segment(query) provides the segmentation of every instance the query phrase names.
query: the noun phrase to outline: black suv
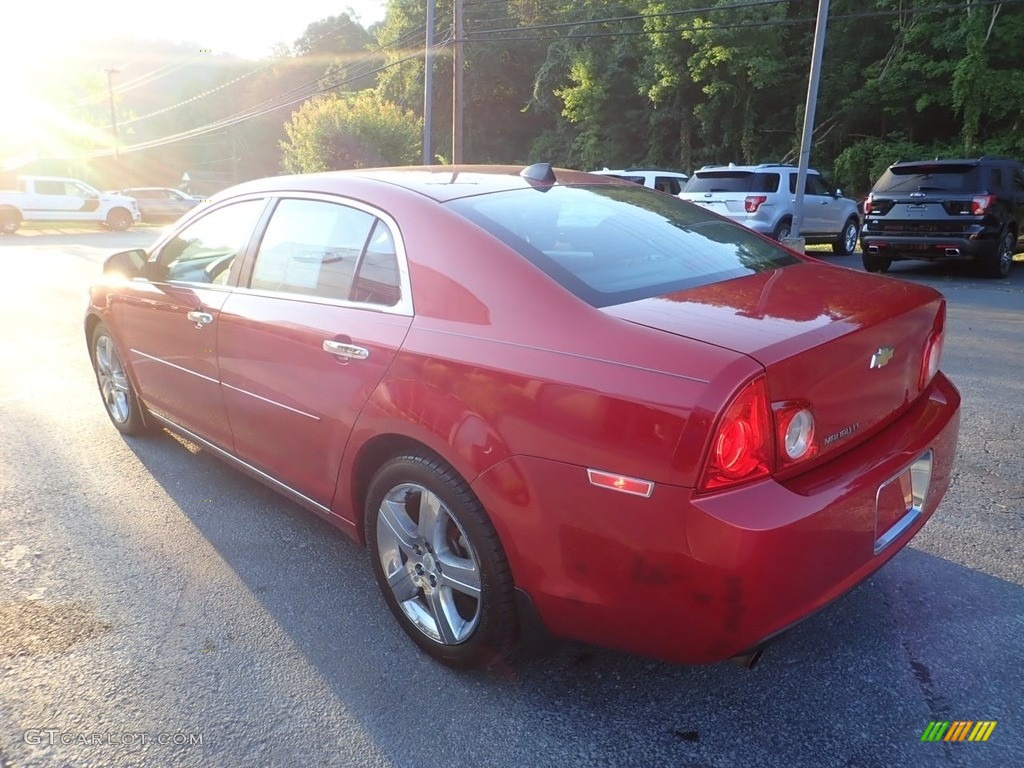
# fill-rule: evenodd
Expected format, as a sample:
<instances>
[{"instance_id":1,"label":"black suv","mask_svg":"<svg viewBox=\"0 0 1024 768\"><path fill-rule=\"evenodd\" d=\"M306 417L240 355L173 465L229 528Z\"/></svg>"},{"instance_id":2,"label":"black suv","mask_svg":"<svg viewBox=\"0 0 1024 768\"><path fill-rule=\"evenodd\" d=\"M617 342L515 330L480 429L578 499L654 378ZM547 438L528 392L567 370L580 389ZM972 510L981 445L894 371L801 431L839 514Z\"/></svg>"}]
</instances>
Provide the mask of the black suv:
<instances>
[{"instance_id":1,"label":"black suv","mask_svg":"<svg viewBox=\"0 0 1024 768\"><path fill-rule=\"evenodd\" d=\"M868 272L886 272L894 260L926 260L963 259L976 261L985 276L1002 279L1008 275L1024 219L1024 165L1014 159L1001 157L983 157L975 159L898 162L890 166L874 186L865 204L861 241L864 267Z\"/></svg>"}]
</instances>

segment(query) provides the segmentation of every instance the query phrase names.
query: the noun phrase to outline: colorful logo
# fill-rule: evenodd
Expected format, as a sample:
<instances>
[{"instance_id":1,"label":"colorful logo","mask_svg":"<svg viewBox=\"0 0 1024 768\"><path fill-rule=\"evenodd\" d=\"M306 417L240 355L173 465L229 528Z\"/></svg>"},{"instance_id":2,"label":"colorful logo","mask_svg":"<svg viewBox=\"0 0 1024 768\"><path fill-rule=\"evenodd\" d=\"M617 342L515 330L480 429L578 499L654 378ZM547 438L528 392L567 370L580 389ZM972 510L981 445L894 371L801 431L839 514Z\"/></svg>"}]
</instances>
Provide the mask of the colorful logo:
<instances>
[{"instance_id":1,"label":"colorful logo","mask_svg":"<svg viewBox=\"0 0 1024 768\"><path fill-rule=\"evenodd\" d=\"M980 741L988 741L998 721L931 721L920 738L922 742L932 742L943 741L947 742Z\"/></svg>"}]
</instances>

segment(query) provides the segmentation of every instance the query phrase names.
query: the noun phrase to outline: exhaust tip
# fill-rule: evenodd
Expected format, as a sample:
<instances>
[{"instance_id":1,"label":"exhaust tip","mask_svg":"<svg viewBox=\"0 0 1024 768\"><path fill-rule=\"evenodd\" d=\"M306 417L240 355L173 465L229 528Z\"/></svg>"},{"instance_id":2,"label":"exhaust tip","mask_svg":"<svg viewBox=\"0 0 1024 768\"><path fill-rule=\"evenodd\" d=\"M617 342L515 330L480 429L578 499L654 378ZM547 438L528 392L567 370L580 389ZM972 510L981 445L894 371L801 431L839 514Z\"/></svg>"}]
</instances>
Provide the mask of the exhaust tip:
<instances>
[{"instance_id":1,"label":"exhaust tip","mask_svg":"<svg viewBox=\"0 0 1024 768\"><path fill-rule=\"evenodd\" d=\"M870 245L868 248L868 252L874 254L878 253L879 249L877 245Z\"/></svg>"},{"instance_id":2,"label":"exhaust tip","mask_svg":"<svg viewBox=\"0 0 1024 768\"><path fill-rule=\"evenodd\" d=\"M959 256L960 254L959 248L945 248L945 256Z\"/></svg>"},{"instance_id":3,"label":"exhaust tip","mask_svg":"<svg viewBox=\"0 0 1024 768\"><path fill-rule=\"evenodd\" d=\"M749 653L737 655L731 658L730 661L743 669L750 670L757 664L763 654L764 649L758 649Z\"/></svg>"}]
</instances>

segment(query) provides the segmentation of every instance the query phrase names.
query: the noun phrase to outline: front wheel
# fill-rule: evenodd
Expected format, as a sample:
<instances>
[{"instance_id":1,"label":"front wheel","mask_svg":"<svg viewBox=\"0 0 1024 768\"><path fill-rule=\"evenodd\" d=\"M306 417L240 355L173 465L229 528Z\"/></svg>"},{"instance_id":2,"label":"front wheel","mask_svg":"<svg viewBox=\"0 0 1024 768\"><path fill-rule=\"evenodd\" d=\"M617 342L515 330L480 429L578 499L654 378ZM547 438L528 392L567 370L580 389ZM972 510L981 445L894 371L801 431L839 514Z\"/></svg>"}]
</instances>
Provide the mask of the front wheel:
<instances>
[{"instance_id":1,"label":"front wheel","mask_svg":"<svg viewBox=\"0 0 1024 768\"><path fill-rule=\"evenodd\" d=\"M486 667L511 656L518 634L513 582L509 565L497 535L484 510L466 482L446 462L428 455L412 454L392 458L376 473L368 492L365 513L365 530L376 580L392 613L413 641L435 659L455 668Z\"/></svg>"},{"instance_id":2,"label":"front wheel","mask_svg":"<svg viewBox=\"0 0 1024 768\"><path fill-rule=\"evenodd\" d=\"M1003 279L1008 277L1012 263L1013 253L1016 243L1016 236L1014 232L1008 229L1001 238L998 247L994 252L983 257L980 264L984 276L995 279Z\"/></svg>"},{"instance_id":3,"label":"front wheel","mask_svg":"<svg viewBox=\"0 0 1024 768\"><path fill-rule=\"evenodd\" d=\"M137 397L123 365L122 360L108 329L104 324L99 323L93 331L91 341L91 356L100 392L109 417L114 426L122 433L130 435L139 435L147 431L147 426Z\"/></svg>"},{"instance_id":4,"label":"front wheel","mask_svg":"<svg viewBox=\"0 0 1024 768\"><path fill-rule=\"evenodd\" d=\"M850 217L846 222L836 241L832 242L832 250L834 254L844 256L852 254L855 250L859 233L859 223L856 218Z\"/></svg>"},{"instance_id":5,"label":"front wheel","mask_svg":"<svg viewBox=\"0 0 1024 768\"><path fill-rule=\"evenodd\" d=\"M888 271L893 261L889 258L883 257L863 251L862 256L862 260L864 268L867 272L876 273L884 273Z\"/></svg>"},{"instance_id":6,"label":"front wheel","mask_svg":"<svg viewBox=\"0 0 1024 768\"><path fill-rule=\"evenodd\" d=\"M129 212L122 208L115 208L108 213L105 224L107 228L113 231L124 231L128 229L133 222L133 218Z\"/></svg>"}]
</instances>

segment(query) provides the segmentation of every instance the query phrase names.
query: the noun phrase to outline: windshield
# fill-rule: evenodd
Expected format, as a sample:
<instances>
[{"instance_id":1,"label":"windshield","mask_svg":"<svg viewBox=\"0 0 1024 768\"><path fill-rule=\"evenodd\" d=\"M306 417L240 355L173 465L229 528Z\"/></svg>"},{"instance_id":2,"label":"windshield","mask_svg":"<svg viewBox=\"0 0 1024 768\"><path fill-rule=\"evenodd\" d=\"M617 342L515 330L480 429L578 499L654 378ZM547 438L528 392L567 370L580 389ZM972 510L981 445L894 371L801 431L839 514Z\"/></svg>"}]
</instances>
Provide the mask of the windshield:
<instances>
[{"instance_id":1,"label":"windshield","mask_svg":"<svg viewBox=\"0 0 1024 768\"><path fill-rule=\"evenodd\" d=\"M662 295L797 263L798 259L777 245L689 203L640 187L602 185L516 190L458 199L448 203L453 209L506 243L567 289L596 308Z\"/></svg>"},{"instance_id":2,"label":"windshield","mask_svg":"<svg viewBox=\"0 0 1024 768\"><path fill-rule=\"evenodd\" d=\"M971 191L976 185L975 178L976 164L914 164L890 167L874 186L872 192L879 193L919 191Z\"/></svg>"}]
</instances>

